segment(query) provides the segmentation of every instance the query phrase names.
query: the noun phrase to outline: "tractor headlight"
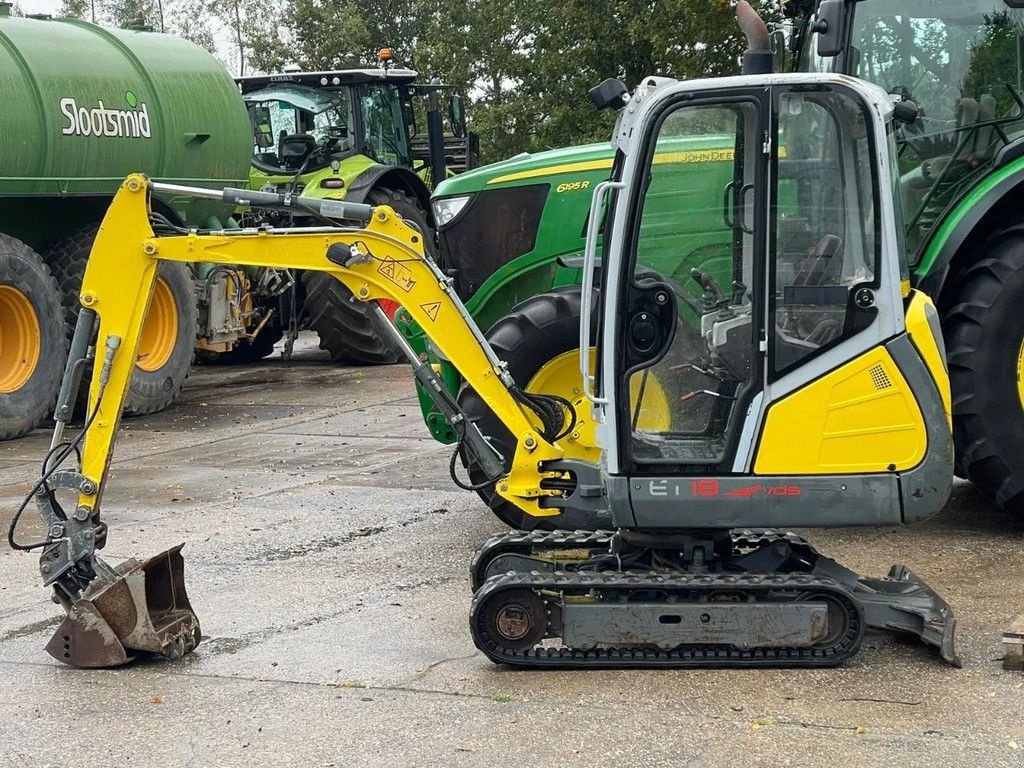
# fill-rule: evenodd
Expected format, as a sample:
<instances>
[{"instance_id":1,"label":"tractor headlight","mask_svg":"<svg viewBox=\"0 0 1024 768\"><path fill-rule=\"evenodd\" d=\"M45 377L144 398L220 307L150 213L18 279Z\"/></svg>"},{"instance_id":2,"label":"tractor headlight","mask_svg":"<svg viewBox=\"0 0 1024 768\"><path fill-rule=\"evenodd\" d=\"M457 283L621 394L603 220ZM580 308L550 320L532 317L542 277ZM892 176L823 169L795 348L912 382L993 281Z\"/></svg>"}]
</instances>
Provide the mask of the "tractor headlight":
<instances>
[{"instance_id":1,"label":"tractor headlight","mask_svg":"<svg viewBox=\"0 0 1024 768\"><path fill-rule=\"evenodd\" d=\"M471 198L471 195L436 199L431 201L435 220L438 228L443 228L453 220L464 208Z\"/></svg>"}]
</instances>

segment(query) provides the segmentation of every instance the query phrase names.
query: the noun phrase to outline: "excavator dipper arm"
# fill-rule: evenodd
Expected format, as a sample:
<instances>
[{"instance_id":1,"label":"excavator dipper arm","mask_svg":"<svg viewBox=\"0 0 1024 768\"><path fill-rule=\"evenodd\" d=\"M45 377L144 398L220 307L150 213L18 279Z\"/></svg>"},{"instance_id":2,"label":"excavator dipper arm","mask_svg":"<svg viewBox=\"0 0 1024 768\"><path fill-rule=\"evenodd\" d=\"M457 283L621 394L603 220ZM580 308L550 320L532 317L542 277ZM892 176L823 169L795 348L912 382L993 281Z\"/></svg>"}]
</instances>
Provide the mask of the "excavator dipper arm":
<instances>
[{"instance_id":1,"label":"excavator dipper arm","mask_svg":"<svg viewBox=\"0 0 1024 768\"><path fill-rule=\"evenodd\" d=\"M328 226L284 230L262 229L206 231L182 230L180 234L156 236L150 222L149 195L160 186L137 174L125 180L111 203L93 246L79 295L82 305L55 417L57 424L45 470L33 493L48 532L46 541L17 548L42 548L40 567L45 582L69 612L47 649L57 658L79 666L109 666L127 661L135 651L158 653L175 659L198 644L199 626L185 594L180 546L142 563L130 562L113 569L94 554L105 544L106 530L99 513L125 398L132 375L160 261L203 262L326 272L346 285L359 301L392 299L401 305L519 440L512 462L501 456L459 410L428 364L421 362L395 328L394 333L411 359L416 377L436 396L437 403L461 436L465 449L475 454L503 496L535 516L557 514L558 510L541 507L540 499L560 492L540 487L542 479L564 476L541 468L563 456L548 425L523 396L452 289L452 282L424 253L423 234L407 224L391 208L321 201L319 214L366 222L363 228ZM288 196L239 190L212 191L167 185L163 191L219 198L231 204L294 205ZM63 440L90 347L96 349L84 430L71 441ZM62 489L78 496L75 507L66 513L54 495ZM78 470L60 468L59 464L78 449L81 455Z\"/></svg>"}]
</instances>

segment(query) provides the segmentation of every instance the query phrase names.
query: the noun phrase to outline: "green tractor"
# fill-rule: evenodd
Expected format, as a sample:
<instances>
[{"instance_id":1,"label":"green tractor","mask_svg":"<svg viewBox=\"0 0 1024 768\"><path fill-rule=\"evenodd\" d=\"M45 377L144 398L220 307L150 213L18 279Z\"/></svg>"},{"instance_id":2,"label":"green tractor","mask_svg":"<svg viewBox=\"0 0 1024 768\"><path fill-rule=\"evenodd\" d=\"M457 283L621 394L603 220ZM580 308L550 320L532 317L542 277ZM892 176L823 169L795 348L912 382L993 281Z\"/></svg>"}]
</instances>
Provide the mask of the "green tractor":
<instances>
[{"instance_id":1,"label":"green tractor","mask_svg":"<svg viewBox=\"0 0 1024 768\"><path fill-rule=\"evenodd\" d=\"M789 32L777 31L771 40L777 69L850 73L882 85L911 117L893 136L901 159L897 183L905 202L906 281L934 297L945 336L952 389L958 472L1006 509L1024 512L1024 290L1024 12L1022 0L791 0L782 4ZM464 301L523 388L565 396L574 405L579 421L565 442L571 457L594 463L601 455L579 371L581 258L589 219L604 212L593 191L608 177L615 159L608 145L593 145L518 156L441 183L432 197L441 259ZM637 253L637 261L674 285L681 309L680 332L696 332L687 322L687 305L722 302L746 289L727 268L736 243L749 235L747 189L741 184L731 139L719 146L677 147L658 158L669 170L651 178L639 241L659 244L660 253ZM817 252L819 268L812 274L780 277L773 294L794 339L820 340L833 333L827 306L844 272L866 269L854 257L864 246L843 239L849 227L821 162L856 163L865 146L842 151L824 134L826 123L810 111L789 130L778 153L780 231L771 234L777 246ZM662 380L644 380L643 391L634 392L636 418L658 421L666 397L713 397L698 371L674 371ZM510 438L408 322L403 329L416 347L434 360L452 394L460 397L494 443L504 446ZM490 487L474 465L468 473L496 514L514 527L528 521ZM599 527L604 521L587 511L584 499L579 508L544 522L554 527ZM439 442L454 442L454 433L423 397L424 419ZM825 220L836 237L811 238ZM685 183L660 184L673 173L686 175Z\"/></svg>"},{"instance_id":2,"label":"green tractor","mask_svg":"<svg viewBox=\"0 0 1024 768\"><path fill-rule=\"evenodd\" d=\"M434 230L429 201L433 181L478 165L477 136L466 131L462 98L440 82L418 83L416 71L390 67L390 51L381 51L381 68L303 73L296 68L275 74L237 78L249 114L252 142L250 185L253 189L291 192L295 205L287 212L259 212L243 217L243 226L304 226L317 223L315 215L302 209L304 198L387 204L426 233ZM403 358L366 304L354 301L345 287L325 274L311 272L292 277L290 292L275 294L280 322L266 337L272 343L288 332L288 346L301 326L318 332L321 347L337 362L356 364L391 364ZM392 317L397 306L384 307ZM433 235L424 238L433 248Z\"/></svg>"}]
</instances>

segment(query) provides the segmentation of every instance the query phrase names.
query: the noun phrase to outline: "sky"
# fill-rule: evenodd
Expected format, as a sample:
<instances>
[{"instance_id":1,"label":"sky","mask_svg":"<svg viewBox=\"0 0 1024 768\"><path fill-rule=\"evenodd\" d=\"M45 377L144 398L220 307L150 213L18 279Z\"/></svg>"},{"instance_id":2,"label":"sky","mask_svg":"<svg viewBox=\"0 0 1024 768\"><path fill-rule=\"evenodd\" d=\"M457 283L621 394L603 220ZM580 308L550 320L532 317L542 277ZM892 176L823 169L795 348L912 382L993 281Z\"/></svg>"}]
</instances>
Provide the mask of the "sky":
<instances>
[{"instance_id":1,"label":"sky","mask_svg":"<svg viewBox=\"0 0 1024 768\"><path fill-rule=\"evenodd\" d=\"M56 15L61 4L61 0L20 0L20 4L25 14L47 14Z\"/></svg>"}]
</instances>

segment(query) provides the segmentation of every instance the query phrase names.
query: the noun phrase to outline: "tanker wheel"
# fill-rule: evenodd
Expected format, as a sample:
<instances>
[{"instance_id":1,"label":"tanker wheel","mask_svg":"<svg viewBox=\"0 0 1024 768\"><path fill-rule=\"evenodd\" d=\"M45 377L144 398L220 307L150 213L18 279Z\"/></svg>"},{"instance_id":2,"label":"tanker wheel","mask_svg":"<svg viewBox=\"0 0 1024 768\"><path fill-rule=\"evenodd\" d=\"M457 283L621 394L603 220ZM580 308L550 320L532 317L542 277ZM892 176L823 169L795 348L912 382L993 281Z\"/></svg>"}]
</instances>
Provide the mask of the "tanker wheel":
<instances>
[{"instance_id":1,"label":"tanker wheel","mask_svg":"<svg viewBox=\"0 0 1024 768\"><path fill-rule=\"evenodd\" d=\"M317 272L305 272L302 277L306 292L305 306L309 319L308 326L319 334L319 347L328 352L332 361L351 365L370 365L393 364L406 361L404 356L372 309L372 303L356 301L348 288L328 275ZM435 256L432 234L427 216L414 198L403 192L379 188L368 193L367 202L373 205L389 205L403 218L413 223L421 230L428 255ZM398 305L393 302L380 302L389 316L393 317Z\"/></svg>"},{"instance_id":2,"label":"tanker wheel","mask_svg":"<svg viewBox=\"0 0 1024 768\"><path fill-rule=\"evenodd\" d=\"M968 269L959 280L955 299L943 313L943 329L947 350L953 400L953 428L958 470L979 489L1007 510L1024 513L1024 348L1024 316L1019 309L1024 303L1024 235L1008 234L997 240L987 250L984 256Z\"/></svg>"},{"instance_id":3,"label":"tanker wheel","mask_svg":"<svg viewBox=\"0 0 1024 768\"><path fill-rule=\"evenodd\" d=\"M559 395L572 403L577 415L577 423L572 433L560 442L566 457L597 464L600 458L589 403L583 395L579 366L579 333L581 293L579 286L566 286L530 298L515 307L489 330L487 337L499 358L506 362L510 373L516 382L526 382L524 389L530 393ZM610 526L610 519L587 511L571 509L552 517L533 517L499 495L493 483L477 491L481 498L500 520L515 529L572 530L595 530ZM516 441L483 400L467 385L459 393L459 402L469 418L508 461L514 455ZM653 377L649 377L644 388L644 405L638 424L648 429L663 431L667 425L669 405L664 389ZM483 482L486 478L474 459L463 454L463 462L474 485ZM639 393L633 391L634 404Z\"/></svg>"},{"instance_id":4,"label":"tanker wheel","mask_svg":"<svg viewBox=\"0 0 1024 768\"><path fill-rule=\"evenodd\" d=\"M149 311L143 328L136 365L125 403L125 413L129 415L145 415L163 410L176 399L191 370L198 325L198 313L195 301L192 280L186 264L164 262L160 264ZM89 253L97 231L96 227L88 227L73 234L53 247L49 254L49 261L53 268L62 292L69 335L73 330L79 307L79 294Z\"/></svg>"},{"instance_id":5,"label":"tanker wheel","mask_svg":"<svg viewBox=\"0 0 1024 768\"><path fill-rule=\"evenodd\" d=\"M0 441L18 437L32 430L51 412L59 389L67 354L67 340L61 307L60 289L41 256L19 240L0 233Z\"/></svg>"}]
</instances>

